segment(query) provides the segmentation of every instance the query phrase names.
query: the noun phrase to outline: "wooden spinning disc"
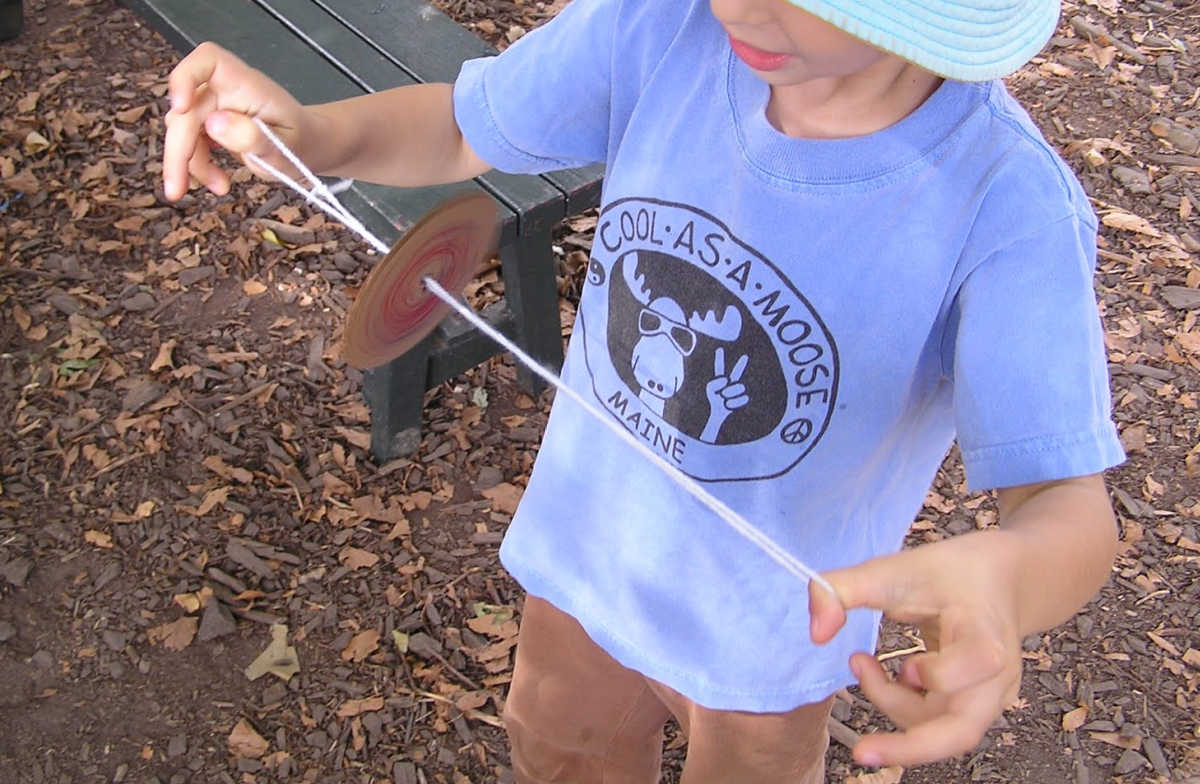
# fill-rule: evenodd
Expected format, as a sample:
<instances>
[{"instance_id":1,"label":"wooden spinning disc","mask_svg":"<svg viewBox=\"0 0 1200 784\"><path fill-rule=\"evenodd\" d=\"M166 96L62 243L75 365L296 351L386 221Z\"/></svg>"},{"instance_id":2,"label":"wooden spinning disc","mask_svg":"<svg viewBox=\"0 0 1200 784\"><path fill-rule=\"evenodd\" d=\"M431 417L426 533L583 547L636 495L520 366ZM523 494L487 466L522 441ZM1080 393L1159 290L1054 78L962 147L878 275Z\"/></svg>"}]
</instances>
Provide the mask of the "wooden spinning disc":
<instances>
[{"instance_id":1,"label":"wooden spinning disc","mask_svg":"<svg viewBox=\"0 0 1200 784\"><path fill-rule=\"evenodd\" d=\"M437 207L406 232L369 274L350 310L344 334L343 358L354 367L365 369L380 366L404 354L430 333L451 308L427 289L422 281L430 276L451 294L459 294L474 275L485 255L494 249L498 224L496 203L488 194L476 193L451 198Z\"/></svg>"}]
</instances>

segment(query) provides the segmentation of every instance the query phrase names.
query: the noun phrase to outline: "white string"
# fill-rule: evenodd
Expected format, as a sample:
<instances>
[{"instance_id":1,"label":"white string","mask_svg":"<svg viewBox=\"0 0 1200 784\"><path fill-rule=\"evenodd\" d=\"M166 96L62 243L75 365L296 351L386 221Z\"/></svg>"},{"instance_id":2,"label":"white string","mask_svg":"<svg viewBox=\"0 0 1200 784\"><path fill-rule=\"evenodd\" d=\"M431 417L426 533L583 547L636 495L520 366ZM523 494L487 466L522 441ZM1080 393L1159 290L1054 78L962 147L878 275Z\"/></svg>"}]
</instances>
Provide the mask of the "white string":
<instances>
[{"instance_id":1,"label":"white string","mask_svg":"<svg viewBox=\"0 0 1200 784\"><path fill-rule=\"evenodd\" d=\"M312 185L311 189L307 189L290 177L258 156L253 154L247 156L257 165L305 197L306 201L313 203L342 222L385 256L391 248L367 230L336 198L334 191L341 192L348 188L351 184L349 180L344 180L334 185L332 189L313 173L262 120L256 117L254 121L258 127L285 157Z\"/></svg>"},{"instance_id":2,"label":"white string","mask_svg":"<svg viewBox=\"0 0 1200 784\"><path fill-rule=\"evenodd\" d=\"M434 278L426 277L423 282L429 291L452 308L471 324L511 353L523 364L556 389L567 395L586 412L657 467L726 523L784 569L798 578L815 582L836 597L837 593L829 582L816 571L787 551L696 481L651 449L620 423L569 386L556 374L544 366L464 304L451 295ZM333 191L311 172L287 146L259 118L254 121L273 144L313 186L307 189L254 154L247 157L316 205L342 222L385 256L391 249L366 229L337 199ZM340 192L348 186L346 180L333 187Z\"/></svg>"},{"instance_id":3,"label":"white string","mask_svg":"<svg viewBox=\"0 0 1200 784\"><path fill-rule=\"evenodd\" d=\"M611 416L602 411L487 322L445 291L435 279L427 277L423 279L427 288L477 328L512 353L527 367L579 405L589 414L660 469L778 564L797 577L814 581L836 596L834 589L820 574L788 552L689 476L657 454Z\"/></svg>"}]
</instances>

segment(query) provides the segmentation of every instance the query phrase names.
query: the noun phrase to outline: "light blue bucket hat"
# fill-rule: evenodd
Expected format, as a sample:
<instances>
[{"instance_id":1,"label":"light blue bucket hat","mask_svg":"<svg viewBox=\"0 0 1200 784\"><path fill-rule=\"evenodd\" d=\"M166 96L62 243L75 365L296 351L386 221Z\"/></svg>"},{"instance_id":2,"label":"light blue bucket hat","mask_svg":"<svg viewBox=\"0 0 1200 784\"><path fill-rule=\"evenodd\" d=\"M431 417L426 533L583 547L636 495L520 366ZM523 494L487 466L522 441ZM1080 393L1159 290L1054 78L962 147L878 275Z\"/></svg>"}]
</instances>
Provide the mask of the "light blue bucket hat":
<instances>
[{"instance_id":1,"label":"light blue bucket hat","mask_svg":"<svg viewBox=\"0 0 1200 784\"><path fill-rule=\"evenodd\" d=\"M1055 30L1060 10L1060 0L788 0L793 4L850 34L879 48L897 55L941 76L959 81L981 81L1004 77L1014 72L1040 51Z\"/></svg>"}]
</instances>

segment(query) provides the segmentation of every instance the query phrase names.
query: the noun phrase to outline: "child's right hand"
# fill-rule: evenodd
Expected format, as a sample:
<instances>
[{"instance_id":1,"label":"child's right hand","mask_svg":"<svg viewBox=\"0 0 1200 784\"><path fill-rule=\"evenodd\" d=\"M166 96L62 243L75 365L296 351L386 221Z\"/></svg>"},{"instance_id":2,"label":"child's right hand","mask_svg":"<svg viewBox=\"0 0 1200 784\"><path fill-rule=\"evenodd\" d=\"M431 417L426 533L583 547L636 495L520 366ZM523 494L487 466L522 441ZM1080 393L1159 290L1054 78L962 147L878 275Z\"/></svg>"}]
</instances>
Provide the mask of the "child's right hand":
<instances>
[{"instance_id":1,"label":"child's right hand","mask_svg":"<svg viewBox=\"0 0 1200 784\"><path fill-rule=\"evenodd\" d=\"M165 196L173 201L185 195L192 177L218 195L224 195L230 188L230 176L212 160L211 150L214 143L235 154L256 173L265 174L249 161L247 154L255 154L286 173L294 169L278 152L252 120L257 118L268 124L292 150L298 147L306 119L303 107L284 89L265 75L247 65L233 54L212 43L202 43L177 65L169 76L170 109L165 118L167 129L164 143L163 176Z\"/></svg>"}]
</instances>

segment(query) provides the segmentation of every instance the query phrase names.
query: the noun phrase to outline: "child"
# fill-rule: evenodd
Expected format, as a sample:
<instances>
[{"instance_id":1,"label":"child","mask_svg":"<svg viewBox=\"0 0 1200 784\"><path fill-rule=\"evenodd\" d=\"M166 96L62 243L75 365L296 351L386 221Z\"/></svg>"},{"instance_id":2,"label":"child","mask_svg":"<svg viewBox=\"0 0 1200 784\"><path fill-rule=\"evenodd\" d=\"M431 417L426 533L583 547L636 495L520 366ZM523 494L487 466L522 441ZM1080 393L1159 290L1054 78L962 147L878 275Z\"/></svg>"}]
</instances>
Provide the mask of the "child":
<instances>
[{"instance_id":1,"label":"child","mask_svg":"<svg viewBox=\"0 0 1200 784\"><path fill-rule=\"evenodd\" d=\"M802 586L564 396L556 400L533 475L501 550L504 564L529 593L506 714L518 782L652 782L658 780L663 723L673 714L690 737L684 782L820 782L832 693L852 681L904 731L869 735L854 751L863 765L916 764L970 751L1018 690L1022 637L1066 620L1100 588L1114 558L1115 524L1100 473L1124 457L1111 422L1101 328L1091 287L1096 221L1076 180L996 79L1018 68L1046 42L1058 15L1056 0L673 0L578 0L499 56L466 63L456 84L410 87L320 106L302 107L279 87L214 45L200 46L173 71L163 173L168 198L181 197L191 176L221 194L230 180L208 155L212 143L287 167L248 118L265 120L315 171L405 186L462 180L490 169L537 172L601 161L608 164L603 205L564 377L665 458L702 483L794 555L824 572L838 595ZM997 488L1000 526L896 553L946 450L957 436L972 489ZM879 616L863 607L923 626L931 652L908 658L893 681L872 656Z\"/></svg>"}]
</instances>

